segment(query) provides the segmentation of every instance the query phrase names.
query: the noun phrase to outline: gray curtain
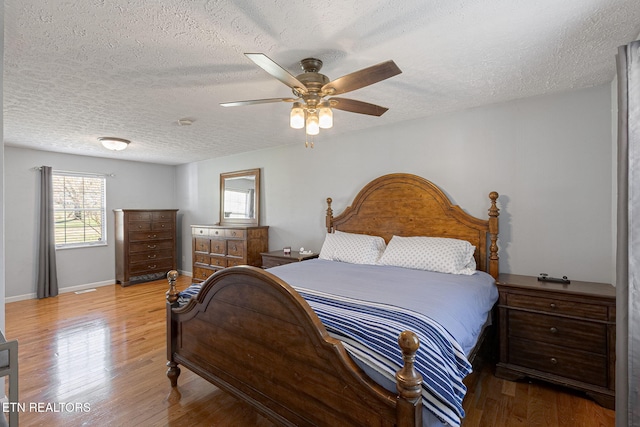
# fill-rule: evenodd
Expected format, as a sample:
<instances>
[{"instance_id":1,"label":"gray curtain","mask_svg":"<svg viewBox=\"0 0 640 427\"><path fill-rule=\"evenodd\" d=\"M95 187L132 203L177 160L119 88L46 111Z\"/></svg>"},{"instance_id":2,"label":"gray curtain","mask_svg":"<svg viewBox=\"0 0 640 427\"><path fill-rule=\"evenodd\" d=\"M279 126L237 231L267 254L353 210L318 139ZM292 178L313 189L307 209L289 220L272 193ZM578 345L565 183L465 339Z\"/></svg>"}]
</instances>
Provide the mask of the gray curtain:
<instances>
[{"instance_id":1,"label":"gray curtain","mask_svg":"<svg viewBox=\"0 0 640 427\"><path fill-rule=\"evenodd\" d=\"M616 278L617 310L616 351L617 355L616 372L616 423L617 427L628 426L640 426L640 41L635 41L626 46L620 47L617 55L618 87L618 178Z\"/></svg>"},{"instance_id":2,"label":"gray curtain","mask_svg":"<svg viewBox=\"0 0 640 427\"><path fill-rule=\"evenodd\" d=\"M52 168L44 165L41 169L40 202L39 239L37 290L36 294L38 298L42 298L54 296L58 295L58 286L56 264L55 241L53 206L53 193Z\"/></svg>"}]
</instances>

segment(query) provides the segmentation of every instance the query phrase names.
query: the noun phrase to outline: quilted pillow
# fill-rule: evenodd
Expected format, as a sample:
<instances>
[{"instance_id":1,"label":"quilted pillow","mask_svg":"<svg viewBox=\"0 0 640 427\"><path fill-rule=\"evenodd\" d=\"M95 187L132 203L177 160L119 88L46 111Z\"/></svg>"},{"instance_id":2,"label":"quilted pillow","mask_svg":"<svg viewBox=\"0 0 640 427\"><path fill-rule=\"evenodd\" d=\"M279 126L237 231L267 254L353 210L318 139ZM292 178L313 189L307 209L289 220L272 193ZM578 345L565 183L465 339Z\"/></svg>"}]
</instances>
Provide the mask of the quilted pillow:
<instances>
[{"instance_id":1,"label":"quilted pillow","mask_svg":"<svg viewBox=\"0 0 640 427\"><path fill-rule=\"evenodd\" d=\"M336 232L327 234L319 255L320 259L337 261L356 264L368 264L375 265L385 249L385 243L383 237L341 232Z\"/></svg>"},{"instance_id":2,"label":"quilted pillow","mask_svg":"<svg viewBox=\"0 0 640 427\"><path fill-rule=\"evenodd\" d=\"M467 241L449 238L421 237L405 237L393 236L386 249L380 259L379 264L453 274L472 275L477 269L473 255L476 248Z\"/></svg>"}]
</instances>

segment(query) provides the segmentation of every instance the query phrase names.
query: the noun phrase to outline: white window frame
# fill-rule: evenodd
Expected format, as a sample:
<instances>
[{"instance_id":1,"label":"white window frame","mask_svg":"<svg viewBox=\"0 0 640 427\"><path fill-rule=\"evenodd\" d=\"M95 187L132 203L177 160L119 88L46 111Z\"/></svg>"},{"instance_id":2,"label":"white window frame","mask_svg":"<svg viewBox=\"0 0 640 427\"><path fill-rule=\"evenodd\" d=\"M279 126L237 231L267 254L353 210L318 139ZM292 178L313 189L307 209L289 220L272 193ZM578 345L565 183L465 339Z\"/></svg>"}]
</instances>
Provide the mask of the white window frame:
<instances>
[{"instance_id":1,"label":"white window frame","mask_svg":"<svg viewBox=\"0 0 640 427\"><path fill-rule=\"evenodd\" d=\"M76 212L79 210L84 212L88 211L99 212L101 219L101 236L100 240L79 241L58 243L57 230L57 226L54 225L56 237L56 249L64 249L103 246L107 246L106 207L106 176L100 174L80 172L62 171L52 170L52 177L54 184L54 218L57 218L60 213L64 213L65 218L72 212ZM102 185L102 193L99 207L88 207L83 204L79 209L77 206L72 208L66 207L60 205L60 198L67 197L60 191L56 191L56 180L63 179L67 177L90 179L96 179L101 181ZM85 200L83 191L82 190L82 204ZM86 225L82 228L86 231Z\"/></svg>"}]
</instances>

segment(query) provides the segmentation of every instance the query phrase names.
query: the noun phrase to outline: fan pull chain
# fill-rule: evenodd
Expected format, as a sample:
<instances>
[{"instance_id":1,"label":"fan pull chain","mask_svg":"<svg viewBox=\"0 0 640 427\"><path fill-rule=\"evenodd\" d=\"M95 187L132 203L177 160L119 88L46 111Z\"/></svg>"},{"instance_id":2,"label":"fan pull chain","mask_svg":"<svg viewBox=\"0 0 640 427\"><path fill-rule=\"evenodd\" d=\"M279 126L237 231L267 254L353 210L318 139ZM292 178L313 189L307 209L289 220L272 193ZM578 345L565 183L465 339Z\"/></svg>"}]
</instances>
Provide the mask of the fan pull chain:
<instances>
[{"instance_id":1,"label":"fan pull chain","mask_svg":"<svg viewBox=\"0 0 640 427\"><path fill-rule=\"evenodd\" d=\"M305 142L305 148L314 148L314 143L312 138L311 141L309 141L308 134L304 134L306 135Z\"/></svg>"}]
</instances>

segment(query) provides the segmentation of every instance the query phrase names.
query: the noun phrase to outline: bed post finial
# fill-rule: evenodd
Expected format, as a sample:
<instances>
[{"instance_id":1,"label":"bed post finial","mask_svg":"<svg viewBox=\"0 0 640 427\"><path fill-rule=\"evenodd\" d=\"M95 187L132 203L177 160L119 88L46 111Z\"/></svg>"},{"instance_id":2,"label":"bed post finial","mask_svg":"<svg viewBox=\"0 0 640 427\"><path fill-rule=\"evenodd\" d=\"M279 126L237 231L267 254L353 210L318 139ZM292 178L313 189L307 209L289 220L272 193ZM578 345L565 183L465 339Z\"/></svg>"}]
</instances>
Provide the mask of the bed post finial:
<instances>
[{"instance_id":1,"label":"bed post finial","mask_svg":"<svg viewBox=\"0 0 640 427\"><path fill-rule=\"evenodd\" d=\"M399 394L397 411L398 413L398 426L421 426L422 410L422 375L416 371L414 365L416 354L420 344L418 337L414 332L408 331L404 331L399 335L398 342L403 354L404 365L396 374L396 386ZM413 420L410 424L405 424L408 420Z\"/></svg>"},{"instance_id":2,"label":"bed post finial","mask_svg":"<svg viewBox=\"0 0 640 427\"><path fill-rule=\"evenodd\" d=\"M498 192L493 191L489 195L491 202L491 206L489 210L489 226L490 242L489 273L497 280L499 272L499 262L497 241L498 237L498 222L499 210L497 207L496 202L499 196Z\"/></svg>"},{"instance_id":3,"label":"bed post finial","mask_svg":"<svg viewBox=\"0 0 640 427\"><path fill-rule=\"evenodd\" d=\"M331 198L327 198L326 200L327 204L326 217L326 222L327 232L330 233L332 232L333 222L333 211L331 207L332 200Z\"/></svg>"},{"instance_id":4,"label":"bed post finial","mask_svg":"<svg viewBox=\"0 0 640 427\"><path fill-rule=\"evenodd\" d=\"M169 282L169 289L166 293L166 298L169 303L173 304L177 302L179 293L176 287L176 281L178 276L178 272L176 270L172 270L167 273L167 278Z\"/></svg>"}]
</instances>

